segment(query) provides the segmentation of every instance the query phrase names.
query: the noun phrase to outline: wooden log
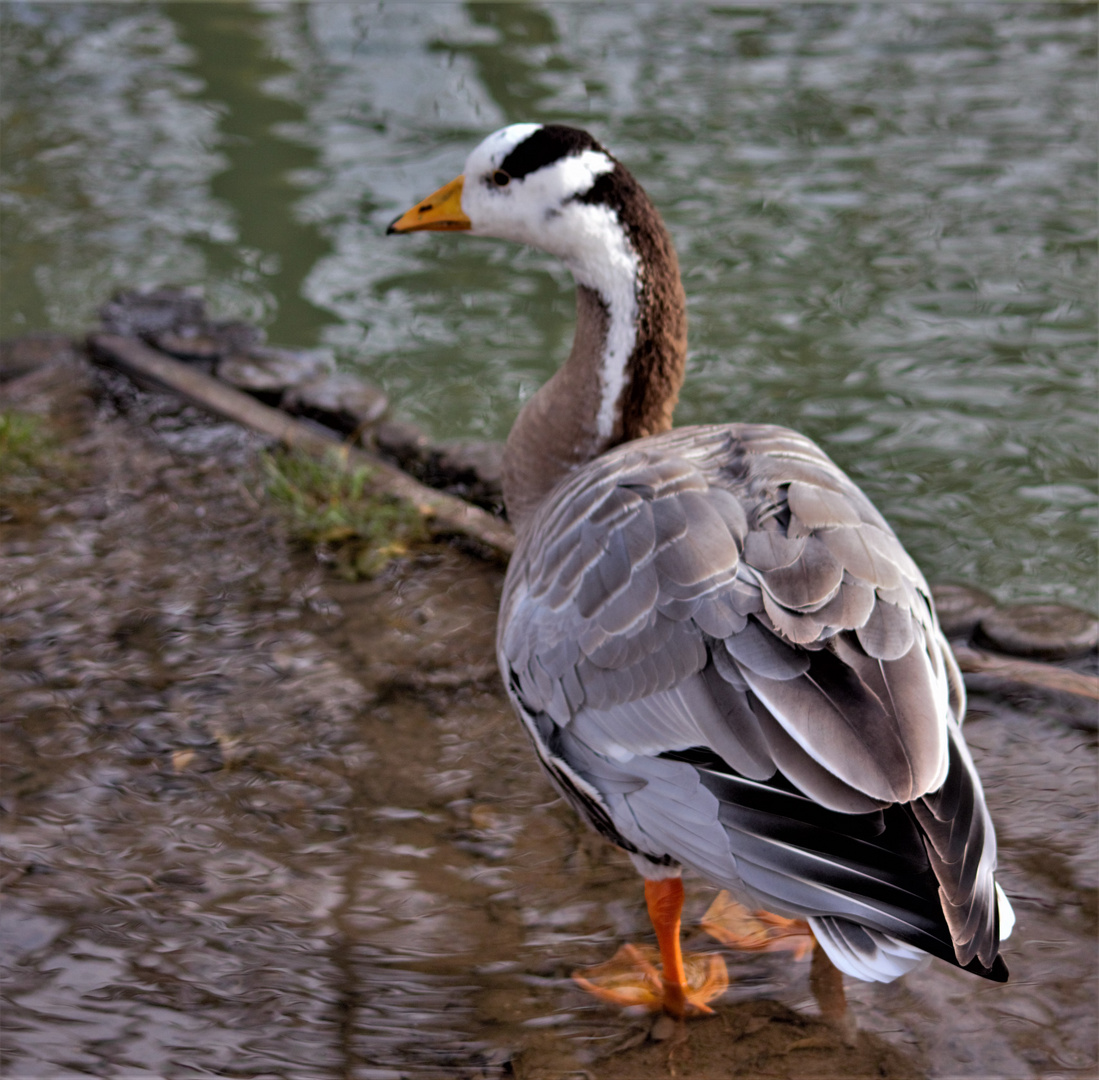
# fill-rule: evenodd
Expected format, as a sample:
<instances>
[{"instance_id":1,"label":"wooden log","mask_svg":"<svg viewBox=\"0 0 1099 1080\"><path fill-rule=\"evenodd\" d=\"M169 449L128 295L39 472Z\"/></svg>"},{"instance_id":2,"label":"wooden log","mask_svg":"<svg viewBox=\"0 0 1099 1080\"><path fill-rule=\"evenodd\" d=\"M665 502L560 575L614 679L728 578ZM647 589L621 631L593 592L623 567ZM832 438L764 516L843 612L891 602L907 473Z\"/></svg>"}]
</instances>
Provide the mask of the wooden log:
<instances>
[{"instance_id":1,"label":"wooden log","mask_svg":"<svg viewBox=\"0 0 1099 1080\"><path fill-rule=\"evenodd\" d=\"M960 668L964 672L993 677L996 681L1026 685L1048 690L1053 690L1099 701L1099 677L1059 667L1051 664L995 654L955 642L952 647Z\"/></svg>"},{"instance_id":2,"label":"wooden log","mask_svg":"<svg viewBox=\"0 0 1099 1080\"><path fill-rule=\"evenodd\" d=\"M339 447L349 467L365 466L371 469L376 488L412 503L422 512L433 535L464 535L490 550L497 559L505 563L515 549L514 533L506 523L457 498L424 486L377 456L357 448L346 447L335 432L329 434L317 425L305 424L193 368L172 359L134 339L106 333L92 333L87 339L92 358L127 374L139 382L174 391L195 404L295 448L319 455ZM962 671L990 677L1001 683L1020 684L1099 700L1099 678L1048 664L990 653L957 643L953 648Z\"/></svg>"},{"instance_id":3,"label":"wooden log","mask_svg":"<svg viewBox=\"0 0 1099 1080\"><path fill-rule=\"evenodd\" d=\"M140 383L168 389L206 410L232 420L290 447L318 455L338 449L349 467L368 467L375 489L413 503L424 517L432 535L459 535L474 539L505 562L514 550L514 534L509 525L463 500L427 487L379 457L364 450L345 446L335 431L330 435L317 426L306 424L152 348L135 339L104 333L91 333L87 340L92 359L123 372Z\"/></svg>"}]
</instances>

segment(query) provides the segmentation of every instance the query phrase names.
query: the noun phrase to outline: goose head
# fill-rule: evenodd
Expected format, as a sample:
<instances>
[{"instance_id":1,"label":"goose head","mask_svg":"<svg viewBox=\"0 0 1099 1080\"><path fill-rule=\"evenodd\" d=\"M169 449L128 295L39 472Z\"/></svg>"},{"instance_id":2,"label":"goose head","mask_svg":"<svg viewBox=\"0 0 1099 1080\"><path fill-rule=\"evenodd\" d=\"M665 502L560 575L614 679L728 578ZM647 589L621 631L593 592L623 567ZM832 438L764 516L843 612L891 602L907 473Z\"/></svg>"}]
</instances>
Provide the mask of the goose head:
<instances>
[{"instance_id":1,"label":"goose head","mask_svg":"<svg viewBox=\"0 0 1099 1080\"><path fill-rule=\"evenodd\" d=\"M685 304L674 247L657 211L633 176L588 132L562 125L514 124L490 134L469 154L463 173L396 219L387 230L390 234L425 230L456 231L528 244L562 259L577 281L577 328L570 356L553 378L525 404L509 437L504 470L505 504L516 527L566 473L622 442L667 430L683 376L686 350Z\"/></svg>"},{"instance_id":2,"label":"goose head","mask_svg":"<svg viewBox=\"0 0 1099 1080\"><path fill-rule=\"evenodd\" d=\"M589 133L563 125L514 124L488 135L468 156L463 173L415 206L389 226L389 234L426 230L467 231L473 235L493 237L531 245L556 256L574 268L603 255L607 247L622 249L621 239L606 230L610 223L605 208L597 205L601 191L594 191L600 178L613 173L618 163Z\"/></svg>"}]
</instances>

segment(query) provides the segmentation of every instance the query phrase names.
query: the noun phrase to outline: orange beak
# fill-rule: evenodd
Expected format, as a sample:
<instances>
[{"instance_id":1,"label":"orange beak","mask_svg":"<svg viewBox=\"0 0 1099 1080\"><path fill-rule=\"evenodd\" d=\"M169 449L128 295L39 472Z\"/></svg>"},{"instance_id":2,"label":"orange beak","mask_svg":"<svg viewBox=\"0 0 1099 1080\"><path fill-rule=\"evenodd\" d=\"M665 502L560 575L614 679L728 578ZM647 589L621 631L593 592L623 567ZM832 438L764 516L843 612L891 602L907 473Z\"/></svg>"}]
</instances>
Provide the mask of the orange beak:
<instances>
[{"instance_id":1,"label":"orange beak","mask_svg":"<svg viewBox=\"0 0 1099 1080\"><path fill-rule=\"evenodd\" d=\"M386 234L403 233L422 230L447 231L470 230L471 221L460 208L464 177L460 175L406 212L388 226Z\"/></svg>"}]
</instances>

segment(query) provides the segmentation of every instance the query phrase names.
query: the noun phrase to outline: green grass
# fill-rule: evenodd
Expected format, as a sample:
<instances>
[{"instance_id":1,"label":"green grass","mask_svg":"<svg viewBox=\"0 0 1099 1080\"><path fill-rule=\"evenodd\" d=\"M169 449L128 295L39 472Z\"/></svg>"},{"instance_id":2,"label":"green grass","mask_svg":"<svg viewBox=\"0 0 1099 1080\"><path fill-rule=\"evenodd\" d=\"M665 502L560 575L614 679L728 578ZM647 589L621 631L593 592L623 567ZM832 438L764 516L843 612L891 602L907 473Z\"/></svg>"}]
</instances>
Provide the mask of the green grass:
<instances>
[{"instance_id":1,"label":"green grass","mask_svg":"<svg viewBox=\"0 0 1099 1080\"><path fill-rule=\"evenodd\" d=\"M30 497L40 493L49 483L61 464L61 447L47 419L35 414L11 410L0 411L0 494L7 498Z\"/></svg>"},{"instance_id":2,"label":"green grass","mask_svg":"<svg viewBox=\"0 0 1099 1080\"><path fill-rule=\"evenodd\" d=\"M292 538L301 544L328 551L333 556L338 573L349 578L374 577L393 559L407 553L411 546L428 538L421 514L407 502L370 492L371 470L367 467L350 468L338 450L319 458L297 451L277 451L261 455L264 492L286 520Z\"/></svg>"}]
</instances>

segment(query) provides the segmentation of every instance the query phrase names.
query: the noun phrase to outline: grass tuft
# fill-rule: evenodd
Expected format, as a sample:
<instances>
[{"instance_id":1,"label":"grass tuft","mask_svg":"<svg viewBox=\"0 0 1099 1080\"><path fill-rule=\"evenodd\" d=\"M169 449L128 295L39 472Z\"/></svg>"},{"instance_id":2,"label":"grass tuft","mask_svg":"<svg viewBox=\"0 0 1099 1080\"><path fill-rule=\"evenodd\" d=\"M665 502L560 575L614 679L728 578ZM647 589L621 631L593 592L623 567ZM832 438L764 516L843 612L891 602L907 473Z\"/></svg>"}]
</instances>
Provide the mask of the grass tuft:
<instances>
[{"instance_id":1,"label":"grass tuft","mask_svg":"<svg viewBox=\"0 0 1099 1080\"><path fill-rule=\"evenodd\" d=\"M35 414L11 410L0 411L0 491L6 498L29 497L40 494L48 485L61 464L60 444L47 419Z\"/></svg>"},{"instance_id":2,"label":"grass tuft","mask_svg":"<svg viewBox=\"0 0 1099 1080\"><path fill-rule=\"evenodd\" d=\"M264 488L268 498L284 516L294 541L329 554L341 575L351 579L375 577L392 559L405 555L411 546L428 538L421 514L407 502L368 491L372 470L365 466L348 468L344 455L334 450L321 459L298 451L278 450L261 456Z\"/></svg>"}]
</instances>

